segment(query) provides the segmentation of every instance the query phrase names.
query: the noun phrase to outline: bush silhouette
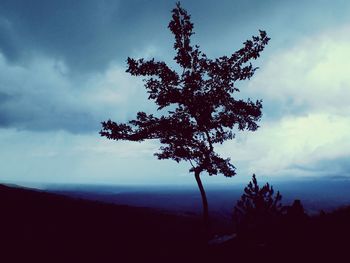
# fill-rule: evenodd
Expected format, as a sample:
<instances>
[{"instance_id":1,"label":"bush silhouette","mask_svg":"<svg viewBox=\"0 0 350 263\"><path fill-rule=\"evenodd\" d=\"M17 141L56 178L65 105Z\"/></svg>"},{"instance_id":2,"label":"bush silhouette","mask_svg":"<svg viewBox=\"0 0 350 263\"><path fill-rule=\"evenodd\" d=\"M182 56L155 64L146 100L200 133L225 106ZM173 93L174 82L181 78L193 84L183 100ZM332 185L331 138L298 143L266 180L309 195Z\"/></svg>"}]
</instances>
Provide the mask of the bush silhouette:
<instances>
[{"instance_id":1,"label":"bush silhouette","mask_svg":"<svg viewBox=\"0 0 350 263\"><path fill-rule=\"evenodd\" d=\"M238 201L234 209L234 216L236 220L243 221L241 220L249 221L256 220L259 218L271 215L277 215L281 214L282 210L282 206L281 201L282 197L279 190L275 196L273 187L266 183L263 187L259 187L255 174L254 174L251 181L249 183L244 189L244 193Z\"/></svg>"},{"instance_id":2,"label":"bush silhouette","mask_svg":"<svg viewBox=\"0 0 350 263\"><path fill-rule=\"evenodd\" d=\"M255 174L253 174L252 179L244 189L244 193L235 205L233 213L233 219L236 226L236 231L241 241L247 242L250 244L260 245L262 244L267 245L279 246L279 240L286 240L291 243L296 242L300 242L301 237L308 231L309 225L309 217L305 212L302 204L300 200L294 200L292 204L283 206L281 202L282 196L279 191L275 192L272 186L268 183L261 187L258 184Z\"/></svg>"},{"instance_id":3,"label":"bush silhouette","mask_svg":"<svg viewBox=\"0 0 350 263\"><path fill-rule=\"evenodd\" d=\"M275 194L273 187L266 183L263 187L259 187L255 174L252 177L252 181L244 188L244 192L240 199L234 207L233 218L236 224L237 233L242 236L243 235L250 238L252 241L256 239L265 239L265 234L270 231L273 224L277 222L284 212L284 208L281 203L282 196L279 191Z\"/></svg>"}]
</instances>

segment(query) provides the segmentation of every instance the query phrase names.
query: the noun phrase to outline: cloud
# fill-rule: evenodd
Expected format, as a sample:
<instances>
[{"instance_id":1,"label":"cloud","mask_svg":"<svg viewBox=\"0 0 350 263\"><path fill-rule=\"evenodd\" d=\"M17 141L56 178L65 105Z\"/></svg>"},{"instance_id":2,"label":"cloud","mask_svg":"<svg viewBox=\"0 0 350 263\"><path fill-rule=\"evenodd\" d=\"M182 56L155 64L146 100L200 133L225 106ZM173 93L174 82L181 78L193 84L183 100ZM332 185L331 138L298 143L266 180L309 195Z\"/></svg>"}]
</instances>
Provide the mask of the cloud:
<instances>
[{"instance_id":1,"label":"cloud","mask_svg":"<svg viewBox=\"0 0 350 263\"><path fill-rule=\"evenodd\" d=\"M139 1L133 3L112 0L102 1L78 0L73 3L69 1L24 1L19 0L9 1L3 0L0 4L0 48L6 59L14 63L19 63L33 59L39 54L63 61L71 69L72 73L82 74L86 72L105 71L111 61L123 62L131 55L132 51L156 41L161 48L163 39L168 38L167 21L170 17L170 4L154 3ZM155 16L155 5L162 10L159 14ZM157 39L152 38L157 31Z\"/></svg>"},{"instance_id":2,"label":"cloud","mask_svg":"<svg viewBox=\"0 0 350 263\"><path fill-rule=\"evenodd\" d=\"M109 141L99 137L100 122L109 119L124 122L134 118L137 111L155 112L155 106L149 101L141 80L125 74L125 61L127 57L153 57L171 63L173 39L167 27L174 2L157 1L40 1L3 0L0 4L0 138L2 169L1 179L52 182L113 182L117 183L172 182L189 177L187 165L168 161L159 162L151 155L159 146L154 142L145 142L141 144ZM270 1L222 1L218 3L209 1L199 4L192 1L183 1L183 5L192 16L195 27L194 42L199 44L208 55L213 57L229 54L241 47L241 43L260 28L266 30L272 39L262 57L257 62L260 67L253 79L247 82L242 90L242 97L263 98L264 116L258 131L253 133L239 133L236 139L217 148L225 156L229 156L237 167L238 175L256 173L260 175L316 175L329 173L348 174L350 169L345 160L349 157L349 121L350 75L347 71L350 67L350 29L348 16L350 5L344 1L321 2L315 5L314 1L304 1L302 5L295 5L295 1ZM346 26L339 27L340 22Z\"/></svg>"},{"instance_id":3,"label":"cloud","mask_svg":"<svg viewBox=\"0 0 350 263\"><path fill-rule=\"evenodd\" d=\"M69 69L63 62L45 57L38 57L30 63L23 65L10 65L0 53L0 127L11 127L42 132L52 130L64 130L76 133L92 132L97 133L100 128L100 122L109 118L116 118L120 121L124 121L138 110L148 109L146 92L142 86L142 81L127 74L124 68L116 64L111 64L105 72L89 75L84 79L69 78Z\"/></svg>"},{"instance_id":4,"label":"cloud","mask_svg":"<svg viewBox=\"0 0 350 263\"><path fill-rule=\"evenodd\" d=\"M79 74L97 71L105 71L111 61L123 62L138 49L151 45L156 46L163 59L170 59L174 56L172 52L173 39L167 27L175 1L117 1L113 0L97 1L90 0L62 1L53 0L49 1L3 0L0 3L0 50L8 61L19 64L35 58L38 53L42 55L63 61L71 70L72 74ZM330 3L323 2L316 5L313 1L304 1L302 5L295 5L295 1L285 1L267 0L263 2L258 0L250 1L222 1L218 3L210 1L204 1L200 3L185 0L181 2L192 16L197 34L193 36L209 55L220 56L232 52L241 47L241 43L261 29L265 29L279 45L292 42L298 37L309 33L314 30L336 24L348 18L349 4L340 0L335 0Z\"/></svg>"},{"instance_id":5,"label":"cloud","mask_svg":"<svg viewBox=\"0 0 350 263\"><path fill-rule=\"evenodd\" d=\"M0 157L2 161L0 182L29 183L87 183L110 184L163 184L169 181L183 183L195 183L194 179L188 176L184 179L181 175L188 174L188 168L171 161L158 161L153 155L159 145L153 141L147 141L143 143L119 142L110 141L92 134L74 134L63 131L52 131L41 133L30 131L19 131L15 129L0 129L0 148L7 151L0 151Z\"/></svg>"},{"instance_id":6,"label":"cloud","mask_svg":"<svg viewBox=\"0 0 350 263\"><path fill-rule=\"evenodd\" d=\"M319 112L330 113L340 115L349 115L350 111L350 106L348 102L350 95L350 75L348 71L350 64L350 24L335 31L326 31L319 35L309 37L302 40L290 49L283 50L271 56L268 62L260 68L255 77L248 86L251 94L262 97L269 110L266 114L268 116L281 116L287 114L304 114L310 112Z\"/></svg>"},{"instance_id":7,"label":"cloud","mask_svg":"<svg viewBox=\"0 0 350 263\"><path fill-rule=\"evenodd\" d=\"M253 133L245 134L239 134L236 141L229 142L218 150L225 155L231 156L233 161L237 166L239 172L251 174L255 173L266 176L281 176L288 175L292 176L309 175L320 175L331 174L335 173L334 166L330 165L326 167L320 164L325 161L333 161L335 166L338 158L339 160L350 157L350 135L348 132L350 129L350 118L342 116L334 116L330 114L310 114L305 116L287 116L277 121L264 122L259 130ZM348 174L350 170L344 166L345 170L337 171Z\"/></svg>"},{"instance_id":8,"label":"cloud","mask_svg":"<svg viewBox=\"0 0 350 263\"><path fill-rule=\"evenodd\" d=\"M284 176L318 175L335 174L348 175L350 172L349 165L344 165L344 160L350 157L350 107L348 101L350 97L350 75L348 71L350 67L350 26L346 25L335 31L328 31L302 39L294 46L280 51L270 57L247 86L245 95L263 98L264 112L263 120L260 124L261 128L257 132L248 134L239 134L236 140L219 149L232 158L242 172L250 174L254 172L265 175Z\"/></svg>"}]
</instances>

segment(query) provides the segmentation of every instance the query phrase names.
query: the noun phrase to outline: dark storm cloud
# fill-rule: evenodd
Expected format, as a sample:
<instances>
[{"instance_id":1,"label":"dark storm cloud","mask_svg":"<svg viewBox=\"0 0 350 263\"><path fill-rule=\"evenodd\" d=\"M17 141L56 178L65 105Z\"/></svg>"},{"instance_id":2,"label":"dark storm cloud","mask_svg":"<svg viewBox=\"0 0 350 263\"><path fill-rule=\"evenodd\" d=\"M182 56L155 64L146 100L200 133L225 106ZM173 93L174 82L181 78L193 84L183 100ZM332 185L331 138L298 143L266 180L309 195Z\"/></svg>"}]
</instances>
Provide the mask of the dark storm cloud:
<instances>
[{"instance_id":1,"label":"dark storm cloud","mask_svg":"<svg viewBox=\"0 0 350 263\"><path fill-rule=\"evenodd\" d=\"M16 61L19 57L19 49L15 39L13 29L12 29L9 21L4 18L0 17L0 42L1 52L6 55L7 59L10 61Z\"/></svg>"},{"instance_id":2,"label":"dark storm cloud","mask_svg":"<svg viewBox=\"0 0 350 263\"><path fill-rule=\"evenodd\" d=\"M23 0L0 0L0 51L1 59L0 86L0 126L36 130L62 129L75 132L95 130L103 114L96 115L82 99L76 99L74 105L66 102L66 95L79 98L85 90L87 79L91 79L97 74L103 74L113 61L125 68L125 61L128 56L143 55L148 46L154 47L155 58L168 61L175 55L172 49L173 39L167 27L175 1L154 1L136 0L132 1L100 0L59 0L55 1ZM261 0L243 1L194 1L186 0L181 3L189 12L195 25L195 40L209 56L227 55L241 47L241 43L261 29L266 29L272 39L262 59L275 50L279 43L284 44L299 35L308 33L312 28L327 23L335 23L333 12L337 6L338 10L337 19L341 19L348 9L342 1L333 6L322 1L316 7L313 1L303 1L303 5L296 5L294 1ZM37 57L43 57L48 60L62 62L67 68L68 75L63 77L67 87L62 88L61 69L57 69L53 76L43 73L48 66L44 62L42 69L38 69ZM138 104L127 105L126 110L135 111ZM22 67L26 74L16 73L16 66ZM270 112L277 112L275 105L265 109ZM42 93L34 92L39 84ZM10 67L14 74L5 73ZM92 91L99 91L98 87Z\"/></svg>"},{"instance_id":3,"label":"dark storm cloud","mask_svg":"<svg viewBox=\"0 0 350 263\"><path fill-rule=\"evenodd\" d=\"M99 122L93 114L89 113L81 106L75 108L71 105L67 104L64 100L53 103L50 98L39 97L29 93L25 94L10 95L0 92L0 128L13 127L23 130L27 130L40 131L44 132L50 130L66 130L74 133L78 133L98 130L99 126Z\"/></svg>"},{"instance_id":4,"label":"dark storm cloud","mask_svg":"<svg viewBox=\"0 0 350 263\"><path fill-rule=\"evenodd\" d=\"M2 180L49 182L141 183L180 182L187 176L188 166L169 167L173 162L151 163L152 154L159 146L152 141L136 144L125 142L114 143L99 138L100 122L110 118L116 121L124 122L133 118L138 110L154 112L153 103L147 103L147 96L139 78L132 78L125 71L126 57L149 56L171 63L174 56L173 39L167 27L176 0L0 0L0 150L0 158L2 162ZM230 54L242 46L243 42L257 33L259 29L266 30L271 40L263 54L253 65L261 67L252 79L239 85L242 98L263 99L264 119L259 123L262 127L253 135L238 135L236 140L219 149L226 156L231 157L241 174L280 175L348 175L350 170L348 159L350 155L348 107L338 107L342 104L346 105L348 76L347 48L341 54L345 62L339 66L339 57L325 68L314 80L308 72L318 65L318 53L323 58L337 50L337 43L325 49L318 49L322 42L339 39L339 34L329 34L349 23L350 2L342 0L216 0L183 0L182 5L191 14L195 27L194 44L199 44L202 50L211 58ZM349 40L339 42L341 47L348 47ZM329 108L337 115L325 113ZM302 44L305 37L310 45ZM349 36L350 29L341 35ZM324 37L314 38L321 33Z\"/></svg>"},{"instance_id":5,"label":"dark storm cloud","mask_svg":"<svg viewBox=\"0 0 350 263\"><path fill-rule=\"evenodd\" d=\"M67 109L59 108L61 109L50 109L43 103L39 106L35 108L33 106L27 107L23 106L14 99L14 103L3 103L0 107L0 128L7 127L15 127L20 130L27 130L44 132L52 130L65 130L74 133L83 133L93 131L97 131L100 125L97 119L90 114L81 110Z\"/></svg>"},{"instance_id":6,"label":"dark storm cloud","mask_svg":"<svg viewBox=\"0 0 350 263\"><path fill-rule=\"evenodd\" d=\"M0 2L0 30L0 47L3 54L10 60L18 60L23 59L34 53L43 52L50 56L57 57L64 60L72 70L95 70L102 69L112 60L119 60L124 61L132 49L142 47L144 42L150 41L154 36L147 35L147 31L155 26L153 16L146 17L152 6L145 1L137 1L130 4L120 3L116 1L29 1L5 0ZM169 12L165 11L164 15L169 16Z\"/></svg>"},{"instance_id":7,"label":"dark storm cloud","mask_svg":"<svg viewBox=\"0 0 350 263\"><path fill-rule=\"evenodd\" d=\"M36 131L59 130L63 129L72 132L97 131L103 114L96 114L82 100L76 99L74 103L68 102L73 92L78 92L74 97L79 97L85 92L86 80L93 78L96 72L103 73L110 65L111 60L124 66L126 57L141 52L150 44L156 48L156 52L163 50L171 52L160 52L166 56L159 59L168 59L173 56L172 49L172 38L167 26L171 16L170 12L176 2L170 1L102 1L82 0L70 1L66 0L52 1L2 0L0 4L0 52L7 60L1 60L0 87L0 127L12 127ZM184 6L192 13L194 22L203 21L201 36L205 39L204 28L213 29L212 24L224 22L230 15L223 7L217 8L211 1L205 2L200 6L190 1L185 1ZM61 69L52 65L56 61L62 61L68 68L69 76L62 76ZM236 10L234 20L238 19L239 10L243 9L248 10L248 4L239 4L238 8L229 10ZM79 79L73 82L70 78L72 74ZM43 57L51 63L43 62L37 57ZM222 2L223 6L227 5L232 6L231 2ZM201 13L202 8L207 11Z\"/></svg>"},{"instance_id":8,"label":"dark storm cloud","mask_svg":"<svg viewBox=\"0 0 350 263\"><path fill-rule=\"evenodd\" d=\"M159 48L164 48L169 52L173 40L169 38L170 34L166 27L170 18L170 10L174 7L175 1L147 1L143 0L125 1L107 0L103 1L91 0L78 0L74 1L66 0L49 1L31 0L1 0L0 5L0 49L10 61L18 61L38 52L45 52L47 55L63 59L73 71L87 71L104 69L111 60L117 60L122 62L136 50L141 50L147 43L152 43ZM201 40L208 40L207 46L212 49L226 50L225 45L232 51L232 45L238 45L252 34L256 34L259 28L268 30L277 43L286 39L278 35L283 30L290 33L294 27L296 33L307 33L309 29L327 23L333 23L336 6L338 11L337 15L341 20L349 5L340 1L342 7L339 11L339 5L332 5L323 0L317 5L312 1L303 1L301 5L296 5L294 1L260 0L244 1L211 1L182 1L183 5L192 15L196 31ZM220 47L216 49L218 33L227 32L231 34L234 29L238 43L220 43ZM289 25L292 21L293 27Z\"/></svg>"},{"instance_id":9,"label":"dark storm cloud","mask_svg":"<svg viewBox=\"0 0 350 263\"><path fill-rule=\"evenodd\" d=\"M142 49L146 44L151 43L167 50L171 50L172 42L169 31L166 27L171 17L170 10L174 7L175 1L118 1L112 0L108 1L80 0L73 1L63 0L57 1L21 0L3 0L0 4L0 49L8 60L17 61L39 52L62 59L68 64L71 70L86 71L104 69L111 60L125 61L126 57L131 55L133 51ZM250 18L256 18L265 13L261 10L266 10L273 1L264 1L264 5L259 1L223 1L219 4L208 1L195 2L191 1L183 1L183 5L192 15L194 21L201 23L201 34L203 39L206 31L219 31L224 30L228 27L241 27L252 22ZM258 28L254 28L254 32L244 32L245 37L256 32ZM243 14L247 16L243 20Z\"/></svg>"}]
</instances>

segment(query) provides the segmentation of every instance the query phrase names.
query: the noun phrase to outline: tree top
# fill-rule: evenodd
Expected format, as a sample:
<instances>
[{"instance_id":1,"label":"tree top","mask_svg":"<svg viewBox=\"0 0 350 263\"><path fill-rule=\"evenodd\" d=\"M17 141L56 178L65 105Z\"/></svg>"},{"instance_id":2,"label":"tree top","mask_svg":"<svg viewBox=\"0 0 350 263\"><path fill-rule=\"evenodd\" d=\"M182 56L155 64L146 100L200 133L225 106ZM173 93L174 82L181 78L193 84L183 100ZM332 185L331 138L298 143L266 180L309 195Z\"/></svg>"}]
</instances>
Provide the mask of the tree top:
<instances>
[{"instance_id":1,"label":"tree top","mask_svg":"<svg viewBox=\"0 0 350 263\"><path fill-rule=\"evenodd\" d=\"M259 30L259 34L244 42L243 47L229 56L210 59L200 50L198 45L192 45L191 37L194 33L189 14L178 2L172 12L172 19L168 26L175 38L174 47L176 54L174 59L181 69L181 73L171 69L165 62L161 61L127 58L128 67L126 71L132 75L146 77L145 84L150 99L158 105L158 116L138 111L136 118L126 123L117 123L110 120L102 123L101 136L116 140L142 141L146 139L158 139L162 145L159 152L154 154L160 159L172 159L178 162L182 160L189 161L192 167L189 171L199 173L206 170L211 176L221 173L227 176L235 176L235 168L230 162L230 158L224 159L214 152L214 144L222 143L226 140L235 138L232 128L236 127L240 130L246 130L255 131L258 127L257 123L260 119L262 106L261 100L256 101L236 99L232 96L239 91L235 84L239 81L251 78L256 70L249 61L258 58L269 40L265 31Z\"/></svg>"}]
</instances>

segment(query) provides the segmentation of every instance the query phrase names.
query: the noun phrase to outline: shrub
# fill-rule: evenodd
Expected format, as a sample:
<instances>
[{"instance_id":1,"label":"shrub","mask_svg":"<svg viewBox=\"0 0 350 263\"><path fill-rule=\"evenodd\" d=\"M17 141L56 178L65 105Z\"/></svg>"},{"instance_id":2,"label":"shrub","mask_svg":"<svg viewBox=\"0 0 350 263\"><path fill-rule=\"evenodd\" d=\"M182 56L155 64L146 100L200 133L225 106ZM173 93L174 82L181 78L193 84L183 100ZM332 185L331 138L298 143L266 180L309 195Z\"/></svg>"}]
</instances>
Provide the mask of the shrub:
<instances>
[{"instance_id":1,"label":"shrub","mask_svg":"<svg viewBox=\"0 0 350 263\"><path fill-rule=\"evenodd\" d=\"M282 196L279 191L275 194L273 187L266 183L263 187L259 187L255 174L253 174L252 179L244 189L244 192L239 201L238 199L236 206L234 207L233 218L236 224L236 228L238 235L244 235L252 239L254 234L254 239L258 238L261 241L268 232L270 232L271 228L283 213L284 209L281 203Z\"/></svg>"}]
</instances>

